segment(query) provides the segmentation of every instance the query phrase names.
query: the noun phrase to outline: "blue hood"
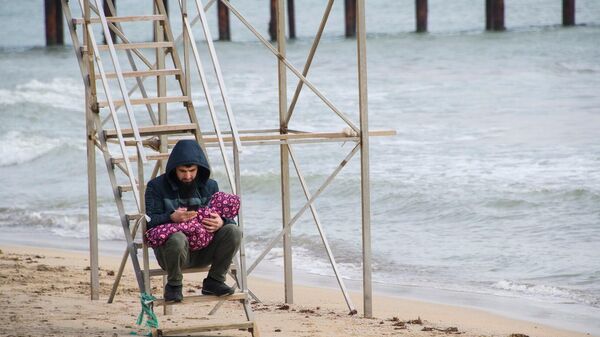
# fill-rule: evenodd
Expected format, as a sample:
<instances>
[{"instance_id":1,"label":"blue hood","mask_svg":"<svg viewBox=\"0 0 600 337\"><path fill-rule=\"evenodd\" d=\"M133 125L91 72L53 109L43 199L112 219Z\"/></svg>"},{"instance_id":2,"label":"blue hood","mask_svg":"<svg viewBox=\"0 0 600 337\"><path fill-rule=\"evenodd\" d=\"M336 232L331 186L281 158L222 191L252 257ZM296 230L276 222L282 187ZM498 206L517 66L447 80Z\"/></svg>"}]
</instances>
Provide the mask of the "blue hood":
<instances>
[{"instance_id":1,"label":"blue hood","mask_svg":"<svg viewBox=\"0 0 600 337\"><path fill-rule=\"evenodd\" d=\"M177 166L186 165L198 165L198 170L197 181L203 185L204 185L210 176L211 171L206 156L198 144L195 140L181 140L177 142L170 155L166 167L167 177L173 185L174 183L174 171Z\"/></svg>"}]
</instances>

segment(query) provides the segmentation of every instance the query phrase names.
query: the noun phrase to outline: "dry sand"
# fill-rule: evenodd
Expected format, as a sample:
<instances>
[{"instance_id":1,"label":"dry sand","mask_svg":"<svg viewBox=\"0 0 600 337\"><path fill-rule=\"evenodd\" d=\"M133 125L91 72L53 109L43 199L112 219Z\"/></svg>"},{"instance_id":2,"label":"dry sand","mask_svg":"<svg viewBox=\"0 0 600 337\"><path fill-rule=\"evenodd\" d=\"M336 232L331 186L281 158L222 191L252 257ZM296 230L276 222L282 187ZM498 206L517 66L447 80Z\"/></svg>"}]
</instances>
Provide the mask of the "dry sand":
<instances>
[{"instance_id":1,"label":"dry sand","mask_svg":"<svg viewBox=\"0 0 600 337\"><path fill-rule=\"evenodd\" d=\"M146 334L148 330L134 324L141 309L138 292L131 268L127 267L114 303L106 303L120 260L116 257L101 257L100 266L101 295L99 301L90 301L88 257L87 253L18 246L1 246L0 258L0 336L126 336ZM359 315L351 316L339 291L321 288L298 286L294 287L295 305L283 305L283 284L250 277L250 288L263 302L252 304L261 336L326 336L330 337L355 336L512 336L590 336L585 334L561 330L534 323L506 318L479 310L387 297L374 297L374 318L368 319ZM173 315L163 316L161 308L156 310L162 328L186 327L208 322L240 321L245 317L240 303L226 303L213 317L207 315L213 305L195 304L175 306ZM184 295L200 294L201 275L185 276ZM248 332L235 330L200 334L204 336L251 336ZM152 283L154 294L161 294L161 278L155 278ZM360 294L352 294L357 308L362 308Z\"/></svg>"}]
</instances>

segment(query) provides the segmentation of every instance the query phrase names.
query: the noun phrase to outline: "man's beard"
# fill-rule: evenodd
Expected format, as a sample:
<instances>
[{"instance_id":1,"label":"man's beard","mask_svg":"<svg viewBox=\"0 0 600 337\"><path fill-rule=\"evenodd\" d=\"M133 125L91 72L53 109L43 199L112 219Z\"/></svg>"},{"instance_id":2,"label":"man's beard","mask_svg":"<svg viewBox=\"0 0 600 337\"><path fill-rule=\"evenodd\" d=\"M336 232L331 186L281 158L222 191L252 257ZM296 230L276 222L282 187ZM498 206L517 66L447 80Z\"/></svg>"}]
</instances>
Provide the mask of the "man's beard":
<instances>
[{"instance_id":1,"label":"man's beard","mask_svg":"<svg viewBox=\"0 0 600 337\"><path fill-rule=\"evenodd\" d=\"M193 197L196 186L196 179L195 179L190 182L185 183L187 182L178 181L178 185L179 187L180 193L179 193L182 198L188 198Z\"/></svg>"}]
</instances>

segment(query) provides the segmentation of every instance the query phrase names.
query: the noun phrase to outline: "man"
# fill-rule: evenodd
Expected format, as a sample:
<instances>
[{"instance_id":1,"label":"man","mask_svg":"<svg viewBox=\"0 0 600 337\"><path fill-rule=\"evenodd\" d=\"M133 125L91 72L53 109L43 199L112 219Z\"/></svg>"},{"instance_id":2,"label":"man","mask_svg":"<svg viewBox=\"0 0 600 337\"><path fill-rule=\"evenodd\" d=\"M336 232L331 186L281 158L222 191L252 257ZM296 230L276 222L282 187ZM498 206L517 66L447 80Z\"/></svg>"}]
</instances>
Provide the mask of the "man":
<instances>
[{"instance_id":1,"label":"man","mask_svg":"<svg viewBox=\"0 0 600 337\"><path fill-rule=\"evenodd\" d=\"M211 171L204 153L195 140L180 140L173 149L168 160L165 173L148 182L145 197L146 212L149 217L148 229L164 223L183 222L195 217L197 208L206 206L213 194L218 191L217 182L209 178ZM240 245L242 234L236 223L231 219L223 219L216 213L212 213L210 218L203 219L202 224L215 235L212 241L206 248L196 251L190 251L187 237L181 232L173 233L162 247L153 248L160 267L168 273L168 281L163 292L165 301L179 302L183 299L182 288L182 268L211 266L207 277L203 282L202 294L219 296L232 294L235 290L225 284L225 277L234 256Z\"/></svg>"}]
</instances>

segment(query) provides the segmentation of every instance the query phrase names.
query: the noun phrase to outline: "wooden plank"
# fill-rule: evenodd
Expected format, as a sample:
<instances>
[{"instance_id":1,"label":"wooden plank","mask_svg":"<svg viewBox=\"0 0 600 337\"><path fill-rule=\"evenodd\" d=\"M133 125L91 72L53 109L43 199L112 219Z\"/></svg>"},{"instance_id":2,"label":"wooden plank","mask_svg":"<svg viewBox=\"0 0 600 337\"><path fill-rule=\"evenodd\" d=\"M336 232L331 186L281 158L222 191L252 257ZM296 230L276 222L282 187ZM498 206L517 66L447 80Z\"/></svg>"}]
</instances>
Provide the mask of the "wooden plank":
<instances>
[{"instance_id":1,"label":"wooden plank","mask_svg":"<svg viewBox=\"0 0 600 337\"><path fill-rule=\"evenodd\" d=\"M106 16L107 22L126 22L149 21L159 21L166 20L166 16L162 15L139 15L135 16L118 16L112 17L110 16ZM82 18L73 18L72 20L73 24L81 25L86 21ZM89 23L101 23L100 18L91 18Z\"/></svg>"},{"instance_id":2,"label":"wooden plank","mask_svg":"<svg viewBox=\"0 0 600 337\"><path fill-rule=\"evenodd\" d=\"M185 102L189 102L190 98L187 96L169 96L167 97L154 97L134 99L130 99L130 103L133 105L141 105L163 103L170 103ZM99 108L104 108L108 106L108 101L99 101L98 104ZM123 106L123 100L114 100L115 107Z\"/></svg>"},{"instance_id":3,"label":"wooden plank","mask_svg":"<svg viewBox=\"0 0 600 337\"><path fill-rule=\"evenodd\" d=\"M196 124L175 124L173 125L161 125L142 127L138 128L139 132L141 136L159 135L166 134L172 134L183 133L189 131L196 130ZM109 138L113 138L117 136L116 130L105 130L105 135ZM122 133L124 137L133 136L133 129L121 129Z\"/></svg>"},{"instance_id":4,"label":"wooden plank","mask_svg":"<svg viewBox=\"0 0 600 337\"><path fill-rule=\"evenodd\" d=\"M199 295L195 296L185 296L181 302L169 302L165 303L164 299L158 299L153 302L155 306L168 305L181 305L193 303L204 303L215 302L223 300L232 301L237 301L244 300L248 297L246 293L234 293L234 294L226 296Z\"/></svg>"},{"instance_id":5,"label":"wooden plank","mask_svg":"<svg viewBox=\"0 0 600 337\"><path fill-rule=\"evenodd\" d=\"M181 75L182 71L179 69L154 69L156 70L134 71L127 71L121 73L124 78L139 77L160 76L177 75ZM118 77L115 72L107 72L106 77L110 79Z\"/></svg>"},{"instance_id":6,"label":"wooden plank","mask_svg":"<svg viewBox=\"0 0 600 337\"><path fill-rule=\"evenodd\" d=\"M152 336L165 336L172 335L170 336L186 334L197 332L212 331L226 330L247 329L255 329L255 323L251 321L245 321L247 322L233 323L209 323L197 326L191 327L182 328L162 329L152 329Z\"/></svg>"},{"instance_id":7,"label":"wooden plank","mask_svg":"<svg viewBox=\"0 0 600 337\"><path fill-rule=\"evenodd\" d=\"M115 44L114 47L116 50L139 49L148 49L169 48L173 48L173 42L141 42L139 43L125 43ZM108 45L98 45L99 51L108 51L109 49ZM87 52L87 46L82 47L83 52Z\"/></svg>"},{"instance_id":8,"label":"wooden plank","mask_svg":"<svg viewBox=\"0 0 600 337\"><path fill-rule=\"evenodd\" d=\"M191 273L208 272L210 268L211 267L200 267L196 268L190 268L182 269L182 273L186 274L187 273ZM150 269L149 272L150 276L160 276L167 275L167 272L159 268L157 269ZM230 270L235 270L237 269L234 263L230 266Z\"/></svg>"}]
</instances>

